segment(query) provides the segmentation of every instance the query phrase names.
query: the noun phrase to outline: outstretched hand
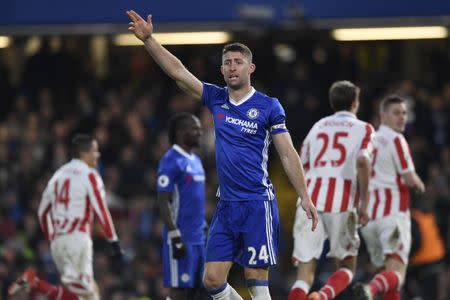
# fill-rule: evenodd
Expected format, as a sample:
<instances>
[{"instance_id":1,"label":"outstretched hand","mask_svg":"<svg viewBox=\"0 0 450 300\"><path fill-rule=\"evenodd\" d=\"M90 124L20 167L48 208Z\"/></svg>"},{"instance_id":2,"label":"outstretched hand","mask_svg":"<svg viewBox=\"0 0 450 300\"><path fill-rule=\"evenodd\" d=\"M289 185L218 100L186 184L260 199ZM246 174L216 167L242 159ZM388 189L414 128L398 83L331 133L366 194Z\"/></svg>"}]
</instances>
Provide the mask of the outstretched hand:
<instances>
[{"instance_id":1,"label":"outstretched hand","mask_svg":"<svg viewBox=\"0 0 450 300\"><path fill-rule=\"evenodd\" d=\"M128 30L132 31L137 38L144 42L149 38L150 38L153 32L152 16L150 14L147 18L147 20L144 20L139 14L132 10L126 12L130 19Z\"/></svg>"},{"instance_id":2,"label":"outstretched hand","mask_svg":"<svg viewBox=\"0 0 450 300\"><path fill-rule=\"evenodd\" d=\"M300 204L303 210L306 212L308 219L312 219L312 226L311 230L314 231L318 223L318 218L317 211L314 205L309 197L305 197L307 198L301 199Z\"/></svg>"}]
</instances>

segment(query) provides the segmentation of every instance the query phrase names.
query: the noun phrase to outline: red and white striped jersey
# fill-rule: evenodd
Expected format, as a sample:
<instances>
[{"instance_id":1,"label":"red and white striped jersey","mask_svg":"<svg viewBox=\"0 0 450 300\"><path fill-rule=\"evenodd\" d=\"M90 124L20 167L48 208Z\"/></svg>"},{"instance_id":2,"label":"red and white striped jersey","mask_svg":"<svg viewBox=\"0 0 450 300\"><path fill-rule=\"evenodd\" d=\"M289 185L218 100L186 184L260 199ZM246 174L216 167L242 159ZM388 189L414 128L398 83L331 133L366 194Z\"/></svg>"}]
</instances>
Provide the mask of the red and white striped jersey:
<instances>
[{"instance_id":1,"label":"red and white striped jersey","mask_svg":"<svg viewBox=\"0 0 450 300\"><path fill-rule=\"evenodd\" d=\"M407 143L403 135L382 124L374 136L373 142L374 150L373 149L372 172L369 186L370 194L370 200L368 208L369 216L374 219L400 212L406 212L409 208L409 191L403 180L402 176L406 173L415 171L413 160Z\"/></svg>"},{"instance_id":2,"label":"red and white striped jersey","mask_svg":"<svg viewBox=\"0 0 450 300\"><path fill-rule=\"evenodd\" d=\"M371 125L356 118L353 113L346 111L339 111L332 115L319 120L311 129L303 143L300 156L306 172L306 177L309 194L318 211L329 212L343 212L354 209L358 205L357 176L356 161L361 156L365 156L369 158L372 150L371 139L374 131Z\"/></svg>"},{"instance_id":3,"label":"red and white striped jersey","mask_svg":"<svg viewBox=\"0 0 450 300\"><path fill-rule=\"evenodd\" d=\"M58 169L48 183L41 200L38 211L38 215L41 227L47 239L51 240L60 235L70 234L74 232L83 232L90 235L95 213L95 215L103 229L109 241L118 240L110 213L105 200L105 191L103 182L100 176L95 169L91 168L84 162L78 159L73 159Z\"/></svg>"}]
</instances>

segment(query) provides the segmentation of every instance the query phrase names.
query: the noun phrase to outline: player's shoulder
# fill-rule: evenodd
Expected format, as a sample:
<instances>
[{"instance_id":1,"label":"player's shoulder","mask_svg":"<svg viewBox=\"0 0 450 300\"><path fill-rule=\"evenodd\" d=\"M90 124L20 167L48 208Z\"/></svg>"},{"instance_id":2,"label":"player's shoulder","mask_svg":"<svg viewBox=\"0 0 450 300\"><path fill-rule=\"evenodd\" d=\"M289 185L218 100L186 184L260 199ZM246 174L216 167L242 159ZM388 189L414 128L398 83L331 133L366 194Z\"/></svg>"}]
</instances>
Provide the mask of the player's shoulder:
<instances>
[{"instance_id":1,"label":"player's shoulder","mask_svg":"<svg viewBox=\"0 0 450 300\"><path fill-rule=\"evenodd\" d=\"M183 151L179 149L180 148L175 145L166 151L166 152L163 156L160 161L160 165L161 167L170 168L175 168L177 167L182 168L184 167L182 166L186 164L187 156L188 154L181 152Z\"/></svg>"},{"instance_id":2,"label":"player's shoulder","mask_svg":"<svg viewBox=\"0 0 450 300\"><path fill-rule=\"evenodd\" d=\"M376 136L381 136L390 141L391 142L395 142L395 140L399 140L401 141L405 140L404 135L401 133L394 130L389 127L381 124L376 133L378 135Z\"/></svg>"},{"instance_id":3,"label":"player's shoulder","mask_svg":"<svg viewBox=\"0 0 450 300\"><path fill-rule=\"evenodd\" d=\"M168 149L161 158L160 160L160 164L167 164L172 162L177 158L178 154L173 148L174 147L172 147Z\"/></svg>"},{"instance_id":4,"label":"player's shoulder","mask_svg":"<svg viewBox=\"0 0 450 300\"><path fill-rule=\"evenodd\" d=\"M203 89L206 91L214 93L217 95L217 94L221 95L220 94L226 95L227 93L227 89L226 87L222 87L212 83L204 82L203 83Z\"/></svg>"},{"instance_id":5,"label":"player's shoulder","mask_svg":"<svg viewBox=\"0 0 450 300\"><path fill-rule=\"evenodd\" d=\"M280 103L279 99L275 97L270 96L261 91L255 90L255 96L259 98L258 99L259 101L263 101L270 105L279 105Z\"/></svg>"}]
</instances>

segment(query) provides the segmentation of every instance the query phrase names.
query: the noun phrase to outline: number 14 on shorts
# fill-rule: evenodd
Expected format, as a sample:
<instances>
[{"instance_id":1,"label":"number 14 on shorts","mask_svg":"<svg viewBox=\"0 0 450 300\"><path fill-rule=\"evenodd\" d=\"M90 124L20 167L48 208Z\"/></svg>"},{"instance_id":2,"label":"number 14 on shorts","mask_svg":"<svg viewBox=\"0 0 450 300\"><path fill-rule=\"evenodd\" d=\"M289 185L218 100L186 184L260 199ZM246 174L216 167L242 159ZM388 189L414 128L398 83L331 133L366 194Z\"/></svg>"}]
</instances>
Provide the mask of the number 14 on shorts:
<instances>
[{"instance_id":1,"label":"number 14 on shorts","mask_svg":"<svg viewBox=\"0 0 450 300\"><path fill-rule=\"evenodd\" d=\"M262 245L258 252L254 247L248 247L248 251L251 255L251 256L248 263L250 264L248 265L257 265L257 259L261 261L264 261L264 263L268 263L269 261L269 257L266 245Z\"/></svg>"}]
</instances>

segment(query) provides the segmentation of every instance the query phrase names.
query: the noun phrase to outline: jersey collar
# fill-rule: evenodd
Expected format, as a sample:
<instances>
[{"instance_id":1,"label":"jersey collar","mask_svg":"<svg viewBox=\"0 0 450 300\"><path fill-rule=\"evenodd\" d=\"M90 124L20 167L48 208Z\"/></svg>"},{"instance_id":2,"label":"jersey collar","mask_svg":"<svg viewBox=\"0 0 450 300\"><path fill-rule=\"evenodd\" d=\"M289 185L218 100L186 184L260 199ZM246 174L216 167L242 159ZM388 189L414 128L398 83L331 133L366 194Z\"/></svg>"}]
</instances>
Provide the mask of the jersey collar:
<instances>
[{"instance_id":1,"label":"jersey collar","mask_svg":"<svg viewBox=\"0 0 450 300\"><path fill-rule=\"evenodd\" d=\"M173 149L182 155L191 160L195 159L194 158L194 154L190 153L187 152L178 145L176 144L174 144L173 147Z\"/></svg>"},{"instance_id":2,"label":"jersey collar","mask_svg":"<svg viewBox=\"0 0 450 300\"><path fill-rule=\"evenodd\" d=\"M379 130L384 131L390 132L392 133L399 134L399 133L388 126L383 124L380 124L379 129Z\"/></svg>"},{"instance_id":3,"label":"jersey collar","mask_svg":"<svg viewBox=\"0 0 450 300\"><path fill-rule=\"evenodd\" d=\"M230 103L234 105L234 106L238 106L242 104L252 97L256 91L253 86L251 89L249 93L240 101L238 102L233 99L229 96L229 99Z\"/></svg>"},{"instance_id":4,"label":"jersey collar","mask_svg":"<svg viewBox=\"0 0 450 300\"><path fill-rule=\"evenodd\" d=\"M349 111L339 111L334 113L336 114L334 115L339 116L344 116L349 117L356 118L356 115L353 113Z\"/></svg>"},{"instance_id":5,"label":"jersey collar","mask_svg":"<svg viewBox=\"0 0 450 300\"><path fill-rule=\"evenodd\" d=\"M74 158L70 161L73 163L81 165L85 167L91 168L87 165L87 163L82 160L78 158Z\"/></svg>"}]
</instances>

